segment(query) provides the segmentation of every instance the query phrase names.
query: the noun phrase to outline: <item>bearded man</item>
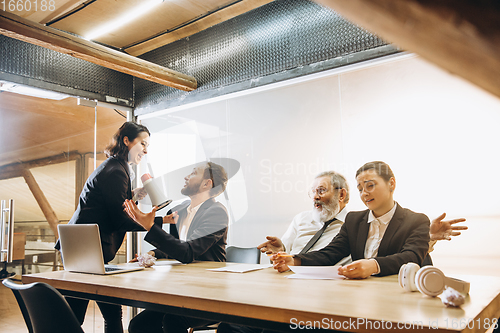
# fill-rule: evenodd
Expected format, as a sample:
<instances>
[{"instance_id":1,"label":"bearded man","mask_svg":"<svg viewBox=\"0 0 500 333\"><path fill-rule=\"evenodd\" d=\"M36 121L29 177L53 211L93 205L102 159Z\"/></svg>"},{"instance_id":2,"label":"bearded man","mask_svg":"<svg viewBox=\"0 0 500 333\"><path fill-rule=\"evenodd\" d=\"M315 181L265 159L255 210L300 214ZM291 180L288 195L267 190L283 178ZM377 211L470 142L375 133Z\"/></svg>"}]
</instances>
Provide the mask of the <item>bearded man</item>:
<instances>
[{"instance_id":1,"label":"bearded man","mask_svg":"<svg viewBox=\"0 0 500 333\"><path fill-rule=\"evenodd\" d=\"M273 236L267 236L267 241L257 247L263 252L269 254L280 252L287 252L290 254L295 254L304 253L321 249L330 243L331 241L339 231L347 213L345 207L349 200L349 188L346 179L339 173L332 171L328 171L318 174L314 180L309 195L313 202L313 209L297 214L293 219L288 229L281 239ZM337 264L344 265L350 262L350 257L346 257Z\"/></svg>"},{"instance_id":2,"label":"bearded man","mask_svg":"<svg viewBox=\"0 0 500 333\"><path fill-rule=\"evenodd\" d=\"M185 177L185 185L181 191L182 195L189 196L189 200L174 208L174 212L164 217L155 217L156 206L150 213L146 214L140 211L133 201L129 200L125 201L125 210L130 217L148 231L144 239L158 248L149 253L159 258L172 258L187 264L196 260L201 261L226 261L226 254L225 250L228 224L228 215L225 207L214 199L225 190L228 179L227 174L223 167L212 162L203 162L194 168L191 174ZM213 321L170 314L148 310L144 310L131 320L128 330L131 333L185 333L189 327L195 327L213 324ZM162 228L163 223L171 223L170 233L166 233Z\"/></svg>"}]
</instances>

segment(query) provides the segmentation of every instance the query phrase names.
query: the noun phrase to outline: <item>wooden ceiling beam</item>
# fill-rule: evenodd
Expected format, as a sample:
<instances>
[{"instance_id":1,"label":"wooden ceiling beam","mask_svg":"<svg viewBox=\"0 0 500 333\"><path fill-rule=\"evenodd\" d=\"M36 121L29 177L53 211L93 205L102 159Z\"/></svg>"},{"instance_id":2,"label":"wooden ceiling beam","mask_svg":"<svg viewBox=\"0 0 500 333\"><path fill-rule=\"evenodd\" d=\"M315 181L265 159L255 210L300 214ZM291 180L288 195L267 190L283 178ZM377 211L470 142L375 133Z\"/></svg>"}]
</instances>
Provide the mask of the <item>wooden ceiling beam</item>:
<instances>
[{"instance_id":1,"label":"wooden ceiling beam","mask_svg":"<svg viewBox=\"0 0 500 333\"><path fill-rule=\"evenodd\" d=\"M170 69L103 46L46 26L28 20L16 15L0 10L0 34L27 42L94 63L98 65L154 82L182 90L187 91L191 91L197 88L197 82L195 78Z\"/></svg>"},{"instance_id":2,"label":"wooden ceiling beam","mask_svg":"<svg viewBox=\"0 0 500 333\"><path fill-rule=\"evenodd\" d=\"M7 9L11 13L25 18L31 21L38 22L42 24L47 24L47 23L64 16L74 10L85 6L85 4L93 0L55 0L55 2L49 3L51 1L46 1L45 3L41 3L41 1L14 1L5 1L5 8L4 8L2 2L2 9ZM48 7L43 12L40 7L44 4ZM30 3L32 9L28 11ZM55 6L51 8L51 4Z\"/></svg>"},{"instance_id":3,"label":"wooden ceiling beam","mask_svg":"<svg viewBox=\"0 0 500 333\"><path fill-rule=\"evenodd\" d=\"M405 49L415 53L443 68L466 79L499 97L500 97L500 7L499 1L491 0L479 0L475 1L461 0L407 0L403 1L385 0L313 0L318 3L331 8L349 20L374 33L380 37Z\"/></svg>"},{"instance_id":4,"label":"wooden ceiling beam","mask_svg":"<svg viewBox=\"0 0 500 333\"><path fill-rule=\"evenodd\" d=\"M243 0L218 11L177 29L175 28L149 40L145 41L133 46L128 47L124 47L124 51L131 55L138 56L155 49L181 39L192 35L220 23L274 1L275 0Z\"/></svg>"},{"instance_id":5,"label":"wooden ceiling beam","mask_svg":"<svg viewBox=\"0 0 500 333\"><path fill-rule=\"evenodd\" d=\"M14 163L3 166L0 167L0 180L8 179L23 176L23 171L26 169L30 169L43 166L71 161L80 158L81 154L75 151L70 152L40 159L19 163Z\"/></svg>"},{"instance_id":6,"label":"wooden ceiling beam","mask_svg":"<svg viewBox=\"0 0 500 333\"><path fill-rule=\"evenodd\" d=\"M59 224L59 220L57 216L42 190L33 175L28 169L24 169L22 172L23 177L38 204L48 223L54 234L56 239L58 239L58 232L57 225Z\"/></svg>"},{"instance_id":7,"label":"wooden ceiling beam","mask_svg":"<svg viewBox=\"0 0 500 333\"><path fill-rule=\"evenodd\" d=\"M52 21L64 16L74 10L83 7L85 7L85 3L89 0L69 0L60 5L61 6L56 6L55 10L51 12L41 20L35 20L30 17L28 18L34 21L39 22L42 24L46 24Z\"/></svg>"}]
</instances>

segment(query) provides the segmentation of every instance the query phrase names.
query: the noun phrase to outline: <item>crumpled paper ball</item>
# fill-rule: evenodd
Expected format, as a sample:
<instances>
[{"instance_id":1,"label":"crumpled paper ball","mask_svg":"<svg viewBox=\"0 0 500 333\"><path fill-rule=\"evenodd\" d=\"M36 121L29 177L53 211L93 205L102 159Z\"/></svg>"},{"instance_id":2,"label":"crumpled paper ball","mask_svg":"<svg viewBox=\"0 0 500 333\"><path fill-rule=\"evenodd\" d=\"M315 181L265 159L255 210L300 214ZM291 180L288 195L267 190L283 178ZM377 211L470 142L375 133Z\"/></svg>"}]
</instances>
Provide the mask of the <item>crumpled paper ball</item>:
<instances>
[{"instance_id":1,"label":"crumpled paper ball","mask_svg":"<svg viewBox=\"0 0 500 333\"><path fill-rule=\"evenodd\" d=\"M465 297L456 290L450 287L446 287L445 291L443 293L441 298L443 303L444 304L449 307L460 307L465 301Z\"/></svg>"},{"instance_id":2,"label":"crumpled paper ball","mask_svg":"<svg viewBox=\"0 0 500 333\"><path fill-rule=\"evenodd\" d=\"M139 266L146 267L146 268L155 265L157 258L147 253L143 254L142 254L139 256L137 258Z\"/></svg>"}]
</instances>

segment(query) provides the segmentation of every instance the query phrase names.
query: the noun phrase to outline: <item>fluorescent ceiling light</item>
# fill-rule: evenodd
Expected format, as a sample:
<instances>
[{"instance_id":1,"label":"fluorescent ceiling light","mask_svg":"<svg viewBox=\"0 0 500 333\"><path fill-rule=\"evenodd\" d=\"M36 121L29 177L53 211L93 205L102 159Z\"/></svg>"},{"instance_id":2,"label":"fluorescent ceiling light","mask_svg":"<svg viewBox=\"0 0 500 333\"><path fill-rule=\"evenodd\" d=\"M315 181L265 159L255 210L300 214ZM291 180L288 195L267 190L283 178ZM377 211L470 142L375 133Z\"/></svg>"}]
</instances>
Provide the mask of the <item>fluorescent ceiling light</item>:
<instances>
[{"instance_id":1,"label":"fluorescent ceiling light","mask_svg":"<svg viewBox=\"0 0 500 333\"><path fill-rule=\"evenodd\" d=\"M148 1L141 1L143 3L121 16L116 19L96 28L83 37L88 40L92 40L97 38L105 34L115 30L127 24L141 16L150 11L163 2L163 0L152 0Z\"/></svg>"},{"instance_id":2,"label":"fluorescent ceiling light","mask_svg":"<svg viewBox=\"0 0 500 333\"><path fill-rule=\"evenodd\" d=\"M5 91L24 95L41 98L57 100L61 100L71 96L65 94L51 91L43 89L18 84L2 81L0 81L0 91Z\"/></svg>"}]
</instances>

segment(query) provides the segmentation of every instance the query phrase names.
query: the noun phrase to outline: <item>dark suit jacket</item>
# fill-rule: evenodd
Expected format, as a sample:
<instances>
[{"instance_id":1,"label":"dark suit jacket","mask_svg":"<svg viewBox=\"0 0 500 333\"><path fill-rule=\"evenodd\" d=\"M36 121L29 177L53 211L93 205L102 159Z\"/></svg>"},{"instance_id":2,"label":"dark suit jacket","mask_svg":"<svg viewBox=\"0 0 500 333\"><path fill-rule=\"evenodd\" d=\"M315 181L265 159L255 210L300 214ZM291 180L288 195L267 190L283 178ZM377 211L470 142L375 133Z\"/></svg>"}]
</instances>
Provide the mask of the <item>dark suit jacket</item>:
<instances>
[{"instance_id":1,"label":"dark suit jacket","mask_svg":"<svg viewBox=\"0 0 500 333\"><path fill-rule=\"evenodd\" d=\"M116 157L111 157L106 160L89 176L79 197L79 204L70 221L69 224L88 224L95 223L99 225L100 234L104 259L106 263L113 259L122 243L126 232L129 231L143 231L144 229L128 217L123 208L124 200L132 198L131 185L128 165L123 159ZM55 246L59 250L59 241Z\"/></svg>"},{"instance_id":2,"label":"dark suit jacket","mask_svg":"<svg viewBox=\"0 0 500 333\"><path fill-rule=\"evenodd\" d=\"M172 258L185 263L190 263L196 260L203 261L226 261L226 254L225 250L228 226L228 215L225 207L220 203L211 198L204 202L197 211L188 230L186 242L179 240L177 229L175 225L171 225L170 234L165 232L162 228L162 218L155 218L155 224L145 236L145 240L158 248L154 250L156 258ZM179 217L178 223L181 225L187 215L187 209L190 202L189 200L172 209L172 211L178 211Z\"/></svg>"},{"instance_id":3,"label":"dark suit jacket","mask_svg":"<svg viewBox=\"0 0 500 333\"><path fill-rule=\"evenodd\" d=\"M380 267L380 272L378 276L397 274L402 265L409 262L414 262L421 266L429 248L429 228L430 222L427 216L401 207L398 203L396 211L388 226L380 244L376 259ZM302 265L334 265L341 259L350 254L353 261L364 258L364 252L369 230L368 216L369 210L357 212L351 212L346 216L346 220L338 234L329 245L320 250L297 256L301 259Z\"/></svg>"}]
</instances>

